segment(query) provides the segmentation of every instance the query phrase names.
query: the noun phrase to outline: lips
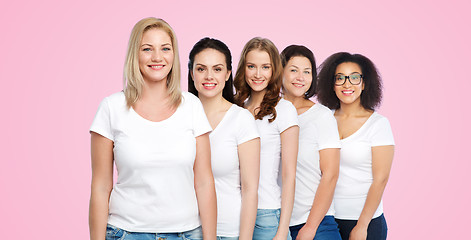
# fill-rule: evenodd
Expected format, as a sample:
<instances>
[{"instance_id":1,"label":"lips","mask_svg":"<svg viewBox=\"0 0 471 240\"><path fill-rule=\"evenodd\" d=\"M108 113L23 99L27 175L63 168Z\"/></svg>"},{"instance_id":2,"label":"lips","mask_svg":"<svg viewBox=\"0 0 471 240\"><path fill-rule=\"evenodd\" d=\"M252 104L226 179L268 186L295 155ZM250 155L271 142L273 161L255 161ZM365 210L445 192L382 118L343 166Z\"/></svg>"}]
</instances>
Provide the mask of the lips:
<instances>
[{"instance_id":1,"label":"lips","mask_svg":"<svg viewBox=\"0 0 471 240\"><path fill-rule=\"evenodd\" d=\"M294 83L292 85L298 88L300 88L304 87L304 84Z\"/></svg>"},{"instance_id":2,"label":"lips","mask_svg":"<svg viewBox=\"0 0 471 240\"><path fill-rule=\"evenodd\" d=\"M252 82L257 85L263 84L262 83L266 80L253 80L252 78Z\"/></svg>"},{"instance_id":3,"label":"lips","mask_svg":"<svg viewBox=\"0 0 471 240\"><path fill-rule=\"evenodd\" d=\"M149 67L153 70L159 70L163 68L164 68L165 65L159 64L157 65L148 65L148 67Z\"/></svg>"},{"instance_id":4,"label":"lips","mask_svg":"<svg viewBox=\"0 0 471 240\"><path fill-rule=\"evenodd\" d=\"M205 89L210 90L215 88L217 84L215 83L204 83L202 84Z\"/></svg>"},{"instance_id":5,"label":"lips","mask_svg":"<svg viewBox=\"0 0 471 240\"><path fill-rule=\"evenodd\" d=\"M355 92L352 90L344 90L341 92L345 95L349 96L353 94Z\"/></svg>"}]
</instances>

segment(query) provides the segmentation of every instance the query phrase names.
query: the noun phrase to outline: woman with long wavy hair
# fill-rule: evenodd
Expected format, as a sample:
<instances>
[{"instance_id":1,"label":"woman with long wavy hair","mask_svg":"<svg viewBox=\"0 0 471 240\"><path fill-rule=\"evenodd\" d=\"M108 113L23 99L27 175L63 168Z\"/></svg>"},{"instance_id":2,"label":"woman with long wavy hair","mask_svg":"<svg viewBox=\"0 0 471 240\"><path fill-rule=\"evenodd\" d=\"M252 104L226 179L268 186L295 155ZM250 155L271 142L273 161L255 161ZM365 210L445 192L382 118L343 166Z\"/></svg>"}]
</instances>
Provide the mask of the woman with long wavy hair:
<instances>
[{"instance_id":1,"label":"woman with long wavy hair","mask_svg":"<svg viewBox=\"0 0 471 240\"><path fill-rule=\"evenodd\" d=\"M294 199L294 193L299 130L296 110L292 104L279 96L283 70L277 48L270 40L257 37L252 39L244 46L238 66L234 82L236 93L234 100L236 104L249 110L256 120L256 124L261 138L260 175L258 194L258 207L253 239L272 239L281 240L290 239L289 226ZM281 183L277 183L280 177Z\"/></svg>"}]
</instances>

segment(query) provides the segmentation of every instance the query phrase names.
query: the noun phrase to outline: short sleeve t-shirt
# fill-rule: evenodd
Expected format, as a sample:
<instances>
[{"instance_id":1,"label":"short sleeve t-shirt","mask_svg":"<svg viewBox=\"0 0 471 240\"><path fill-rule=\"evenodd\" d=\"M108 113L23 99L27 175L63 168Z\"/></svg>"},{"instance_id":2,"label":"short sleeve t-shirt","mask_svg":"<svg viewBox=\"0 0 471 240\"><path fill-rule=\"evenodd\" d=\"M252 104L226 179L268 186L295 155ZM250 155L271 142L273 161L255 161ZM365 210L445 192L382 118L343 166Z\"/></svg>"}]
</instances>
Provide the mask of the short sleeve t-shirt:
<instances>
[{"instance_id":1,"label":"short sleeve t-shirt","mask_svg":"<svg viewBox=\"0 0 471 240\"><path fill-rule=\"evenodd\" d=\"M290 224L292 226L301 224L306 222L308 218L322 174L320 167L320 162L319 151L328 148L340 148L340 142L336 119L333 115L330 109L320 104L315 104L305 112L298 116L300 130L299 137L299 142L296 177L295 198ZM334 209L332 204L326 215L334 215Z\"/></svg>"},{"instance_id":2,"label":"short sleeve t-shirt","mask_svg":"<svg viewBox=\"0 0 471 240\"><path fill-rule=\"evenodd\" d=\"M194 174L193 169L196 153L196 137L212 130L205 114L201 103L194 95L187 93L182 93L182 102L172 116L160 122L153 122L145 119L136 113L132 108L127 107L123 91L105 98L101 103L91 127L90 131L95 132L113 141L114 145L113 152L118 174L118 179L112 190L110 198L108 223L128 231L139 232L181 232L193 229L200 225L196 196L194 186Z\"/></svg>"},{"instance_id":3,"label":"short sleeve t-shirt","mask_svg":"<svg viewBox=\"0 0 471 240\"><path fill-rule=\"evenodd\" d=\"M277 209L281 208L281 188L277 181L279 173L279 169L281 160L281 133L290 127L298 125L298 119L296 109L290 102L283 99L281 99L275 107L277 115L274 121L270 123L268 119L272 116L265 116L262 120L257 119L256 124L260 135L261 143L260 170L260 174L258 196L258 209Z\"/></svg>"},{"instance_id":4,"label":"short sleeve t-shirt","mask_svg":"<svg viewBox=\"0 0 471 240\"><path fill-rule=\"evenodd\" d=\"M393 136L389 121L383 116L374 112L363 125L360 129L348 137L341 140L340 164L339 177L334 196L335 217L339 219L352 220L358 220L366 200L369 189L373 181L372 168L372 147L379 146L395 145ZM374 218L379 217L383 212L383 206L381 201L373 217Z\"/></svg>"},{"instance_id":5,"label":"short sleeve t-shirt","mask_svg":"<svg viewBox=\"0 0 471 240\"><path fill-rule=\"evenodd\" d=\"M238 146L248 141L259 137L254 118L249 111L236 105L232 105L216 128L210 133L211 151L211 161L216 190L218 211L217 216L217 236L231 237L235 237L239 236L241 206L241 185L239 161Z\"/></svg>"}]
</instances>

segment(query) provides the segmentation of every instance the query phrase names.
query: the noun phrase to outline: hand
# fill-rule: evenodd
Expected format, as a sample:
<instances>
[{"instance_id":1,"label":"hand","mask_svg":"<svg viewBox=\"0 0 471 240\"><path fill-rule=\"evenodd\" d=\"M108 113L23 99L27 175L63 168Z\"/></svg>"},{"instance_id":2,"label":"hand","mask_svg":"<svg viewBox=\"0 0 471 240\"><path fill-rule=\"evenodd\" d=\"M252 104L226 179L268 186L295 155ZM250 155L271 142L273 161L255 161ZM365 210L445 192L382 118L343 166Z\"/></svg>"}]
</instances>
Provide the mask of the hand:
<instances>
[{"instance_id":1,"label":"hand","mask_svg":"<svg viewBox=\"0 0 471 240\"><path fill-rule=\"evenodd\" d=\"M317 230L318 229L308 228L305 224L299 231L297 236L295 240L313 240L316 234Z\"/></svg>"},{"instance_id":2,"label":"hand","mask_svg":"<svg viewBox=\"0 0 471 240\"><path fill-rule=\"evenodd\" d=\"M352 230L350 234L349 240L366 240L367 236L367 226L366 228L362 227L359 227L357 224Z\"/></svg>"},{"instance_id":3,"label":"hand","mask_svg":"<svg viewBox=\"0 0 471 240\"><path fill-rule=\"evenodd\" d=\"M273 239L274 240L287 240L287 235L283 236L282 235L284 234L279 234L281 233L277 232Z\"/></svg>"}]
</instances>

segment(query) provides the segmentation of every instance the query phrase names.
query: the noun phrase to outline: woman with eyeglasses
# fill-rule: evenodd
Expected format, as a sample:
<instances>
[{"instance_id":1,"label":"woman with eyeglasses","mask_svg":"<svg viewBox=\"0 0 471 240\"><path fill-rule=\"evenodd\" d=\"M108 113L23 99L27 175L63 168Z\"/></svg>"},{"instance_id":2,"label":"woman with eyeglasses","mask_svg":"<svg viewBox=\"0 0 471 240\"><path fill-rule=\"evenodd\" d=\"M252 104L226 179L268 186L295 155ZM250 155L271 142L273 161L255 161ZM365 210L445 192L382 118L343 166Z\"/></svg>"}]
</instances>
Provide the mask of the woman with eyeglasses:
<instances>
[{"instance_id":1,"label":"woman with eyeglasses","mask_svg":"<svg viewBox=\"0 0 471 240\"><path fill-rule=\"evenodd\" d=\"M260 152L260 140L254 117L245 109L233 104L233 86L231 53L228 47L220 40L209 38L203 38L195 44L190 52L188 67L189 71L188 78L188 91L199 97L213 130L210 134L211 152L211 164L215 181L218 211L217 218L217 235L219 240L251 240L254 227L257 209L257 196L259 176Z\"/></svg>"},{"instance_id":2,"label":"woman with eyeglasses","mask_svg":"<svg viewBox=\"0 0 471 240\"><path fill-rule=\"evenodd\" d=\"M92 178L89 216L90 240L117 239L157 239L177 240L216 239L216 197L211 166L209 133L211 129L200 101L193 94L180 91L180 65L176 35L168 23L163 20L151 17L143 19L134 26L130 37L124 71L125 83L125 90L106 97L101 103L90 128L91 143ZM113 185L113 163L118 169L117 182Z\"/></svg>"},{"instance_id":3,"label":"woman with eyeglasses","mask_svg":"<svg viewBox=\"0 0 471 240\"><path fill-rule=\"evenodd\" d=\"M293 103L297 110L300 130L296 176L295 199L290 225L291 238L302 240L306 239L313 240L341 240L337 225L335 221L332 200L339 172L339 163L340 143L336 120L328 108L309 99L316 94L316 83L317 75L315 59L313 54L306 46L292 45L285 48L281 54L282 64L284 68L283 75L283 97Z\"/></svg>"},{"instance_id":4,"label":"woman with eyeglasses","mask_svg":"<svg viewBox=\"0 0 471 240\"><path fill-rule=\"evenodd\" d=\"M380 76L374 64L363 55L340 52L328 57L321 66L318 78L318 100L323 104L333 110L337 122L341 144L339 177L334 196L335 217L343 240L349 240L369 239L373 240L386 239L387 233L387 227L383 212L382 196L388 180L393 159L395 145L389 121L374 110L380 104L382 96L382 84Z\"/></svg>"},{"instance_id":5,"label":"woman with eyeglasses","mask_svg":"<svg viewBox=\"0 0 471 240\"><path fill-rule=\"evenodd\" d=\"M299 130L296 110L292 104L280 97L280 89L282 82L282 67L279 53L275 45L269 39L256 37L247 42L242 51L234 81L234 85L236 90L235 101L238 105L248 109L254 116L261 140L260 171L260 176L258 192L258 208L253 236L253 240L282 240L291 239L289 232L289 224L293 206ZM277 181L280 176L281 186Z\"/></svg>"}]
</instances>

